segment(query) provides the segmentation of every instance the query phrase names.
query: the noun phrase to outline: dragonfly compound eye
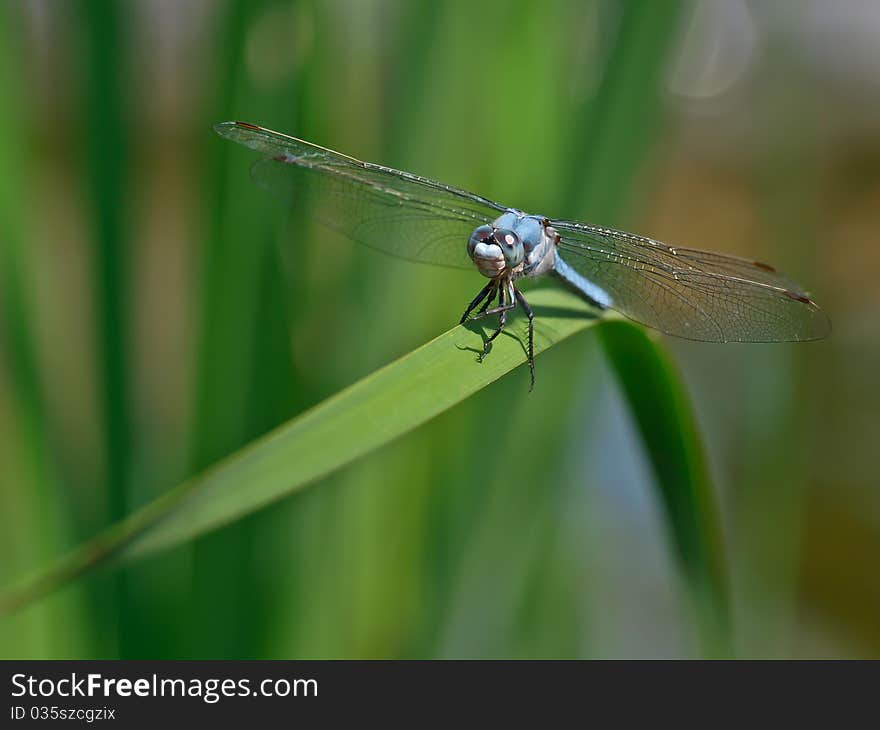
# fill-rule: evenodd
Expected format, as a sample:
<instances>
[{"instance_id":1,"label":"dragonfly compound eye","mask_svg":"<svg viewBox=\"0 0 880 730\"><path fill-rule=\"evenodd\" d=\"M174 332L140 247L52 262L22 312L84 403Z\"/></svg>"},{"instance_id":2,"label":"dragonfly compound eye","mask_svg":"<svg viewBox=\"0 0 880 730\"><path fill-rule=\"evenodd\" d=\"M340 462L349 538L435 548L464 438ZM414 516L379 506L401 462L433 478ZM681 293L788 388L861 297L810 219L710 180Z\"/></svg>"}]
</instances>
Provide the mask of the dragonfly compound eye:
<instances>
[{"instance_id":1,"label":"dragonfly compound eye","mask_svg":"<svg viewBox=\"0 0 880 730\"><path fill-rule=\"evenodd\" d=\"M524 258L524 249L521 241L518 235L514 231L507 229L499 228L494 231L494 240L501 249L508 268L514 268L520 264Z\"/></svg>"},{"instance_id":2,"label":"dragonfly compound eye","mask_svg":"<svg viewBox=\"0 0 880 730\"><path fill-rule=\"evenodd\" d=\"M495 229L487 225L483 225L474 230L468 241L468 253L480 273L489 278L494 278L504 273L508 265L505 250L505 245L497 239Z\"/></svg>"},{"instance_id":3,"label":"dragonfly compound eye","mask_svg":"<svg viewBox=\"0 0 880 730\"><path fill-rule=\"evenodd\" d=\"M493 235L495 230L489 225L483 225L476 228L472 233L468 242L468 253L472 260L475 254L475 250L478 244L489 244L494 243Z\"/></svg>"}]
</instances>

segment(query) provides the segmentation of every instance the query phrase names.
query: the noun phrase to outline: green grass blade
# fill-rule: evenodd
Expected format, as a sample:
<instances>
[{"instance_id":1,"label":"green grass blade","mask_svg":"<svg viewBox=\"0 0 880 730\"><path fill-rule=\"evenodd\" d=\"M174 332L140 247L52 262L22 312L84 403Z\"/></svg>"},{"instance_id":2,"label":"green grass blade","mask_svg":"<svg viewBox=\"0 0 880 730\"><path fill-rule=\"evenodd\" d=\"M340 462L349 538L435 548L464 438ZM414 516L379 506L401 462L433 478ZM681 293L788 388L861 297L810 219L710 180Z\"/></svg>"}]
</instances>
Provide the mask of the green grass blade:
<instances>
[{"instance_id":1,"label":"green grass blade","mask_svg":"<svg viewBox=\"0 0 880 730\"><path fill-rule=\"evenodd\" d=\"M456 327L339 393L172 490L72 552L49 570L0 595L0 613L10 613L112 558L132 557L172 546L239 519L299 489L421 425L524 363L524 319L516 316L505 335L495 341L492 352L481 365L475 361L483 339L474 325ZM538 319L535 335L535 351L537 355L556 343L600 321L581 300L562 290L551 288L533 291L529 298ZM553 376L538 369L538 393L530 397L540 397L541 379ZM523 397L527 397L528 377L522 368Z\"/></svg>"},{"instance_id":2,"label":"green grass blade","mask_svg":"<svg viewBox=\"0 0 880 730\"><path fill-rule=\"evenodd\" d=\"M652 465L671 540L689 588L699 622L703 649L711 654L727 653L728 621L727 590L719 522L704 454L687 395L672 361L645 330L625 322L614 322L600 329L600 337L622 388Z\"/></svg>"}]
</instances>

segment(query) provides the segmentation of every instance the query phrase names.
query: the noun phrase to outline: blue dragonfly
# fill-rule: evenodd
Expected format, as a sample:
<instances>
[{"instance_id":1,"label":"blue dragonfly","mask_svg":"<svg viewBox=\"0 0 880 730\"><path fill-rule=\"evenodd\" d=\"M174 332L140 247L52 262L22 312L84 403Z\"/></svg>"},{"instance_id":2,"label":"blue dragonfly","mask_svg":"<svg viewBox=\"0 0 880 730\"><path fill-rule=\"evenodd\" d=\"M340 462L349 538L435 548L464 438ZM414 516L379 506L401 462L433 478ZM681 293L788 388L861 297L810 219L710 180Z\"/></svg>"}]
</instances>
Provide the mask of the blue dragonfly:
<instances>
[{"instance_id":1,"label":"blue dragonfly","mask_svg":"<svg viewBox=\"0 0 880 730\"><path fill-rule=\"evenodd\" d=\"M507 313L519 305L528 317L527 359L534 387L534 315L517 282L542 275L552 276L598 310L612 309L637 322L673 336L708 342L774 342L815 340L827 335L831 326L825 314L797 284L768 264L738 257L670 245L646 237L586 223L553 219L501 205L483 197L418 175L367 162L250 123L232 121L215 124L216 133L264 155L251 168L255 183L288 201L316 195L309 214L328 227L374 249L411 261L460 268L474 268L489 280L468 305L460 321L497 314L498 326L484 341L481 362L505 326Z\"/></svg>"}]
</instances>

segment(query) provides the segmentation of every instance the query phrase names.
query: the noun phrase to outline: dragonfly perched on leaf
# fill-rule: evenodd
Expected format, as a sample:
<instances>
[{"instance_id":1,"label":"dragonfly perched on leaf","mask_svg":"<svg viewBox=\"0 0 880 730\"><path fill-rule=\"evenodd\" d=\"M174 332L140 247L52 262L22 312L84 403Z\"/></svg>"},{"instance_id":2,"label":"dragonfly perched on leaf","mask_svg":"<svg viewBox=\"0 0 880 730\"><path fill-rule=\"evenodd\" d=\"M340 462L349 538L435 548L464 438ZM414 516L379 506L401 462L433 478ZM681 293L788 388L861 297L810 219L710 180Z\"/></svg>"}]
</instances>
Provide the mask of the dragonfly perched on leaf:
<instances>
[{"instance_id":1,"label":"dragonfly perched on leaf","mask_svg":"<svg viewBox=\"0 0 880 730\"><path fill-rule=\"evenodd\" d=\"M458 188L420 176L359 160L296 138L244 122L217 123L214 128L219 135L258 151L265 157L252 165L254 182L288 201L316 192L322 198L310 213L325 225L361 243L394 256L418 262L461 268L474 268L489 280L468 305L459 323L471 317L498 316L498 327L486 338L480 360L488 353L492 342L504 329L508 311L520 306L528 318L528 363L534 387L533 313L517 283L522 279L549 274L599 310L612 309L639 323L677 337L710 342L770 342L814 340L825 336L831 327L826 316L798 285L769 265L747 259L661 243L653 239L595 225L528 214Z\"/></svg>"}]
</instances>

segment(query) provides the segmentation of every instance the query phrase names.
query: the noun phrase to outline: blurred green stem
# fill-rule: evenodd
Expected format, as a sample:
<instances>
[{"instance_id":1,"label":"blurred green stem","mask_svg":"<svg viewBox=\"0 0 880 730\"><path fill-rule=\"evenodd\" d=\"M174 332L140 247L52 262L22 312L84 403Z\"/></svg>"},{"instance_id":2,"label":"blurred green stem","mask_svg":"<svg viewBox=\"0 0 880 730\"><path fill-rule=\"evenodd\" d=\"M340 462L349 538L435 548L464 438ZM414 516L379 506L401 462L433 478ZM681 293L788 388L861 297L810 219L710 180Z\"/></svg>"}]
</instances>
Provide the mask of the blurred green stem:
<instances>
[{"instance_id":1,"label":"blurred green stem","mask_svg":"<svg viewBox=\"0 0 880 730\"><path fill-rule=\"evenodd\" d=\"M699 437L681 381L660 343L633 328L610 326L599 329L604 350L614 370L653 467L674 550L699 617L699 632L704 653L711 655L728 653L728 601L721 549L720 530ZM634 173L649 152L661 125L659 90L687 3L680 0L635 1L624 3L604 75L596 95L582 109L578 127L582 129L569 180L569 209L602 224L615 225L625 209Z\"/></svg>"},{"instance_id":2,"label":"blurred green stem","mask_svg":"<svg viewBox=\"0 0 880 730\"><path fill-rule=\"evenodd\" d=\"M99 390L101 405L108 520L114 523L126 515L130 472L130 452L131 430L129 404L127 326L130 311L128 297L130 286L124 225L127 182L125 173L128 163L123 112L126 44L123 35L123 5L113 0L93 0L79 6L87 54L84 82L84 136L87 145L88 173L93 221L93 249L92 253L95 329L98 346ZM119 575L115 587L119 642L118 651L125 655L126 588L124 575Z\"/></svg>"},{"instance_id":3,"label":"blurred green stem","mask_svg":"<svg viewBox=\"0 0 880 730\"><path fill-rule=\"evenodd\" d=\"M122 84L124 60L120 14L122 6L112 0L96 0L85 4L83 21L87 34L88 58L86 93L85 137L88 147L88 168L94 224L94 245L93 254L96 327L100 351L99 363L110 518L116 519L125 514L130 453L130 429L128 399L127 336L129 276L124 232L126 147L122 109Z\"/></svg>"},{"instance_id":4,"label":"blurred green stem","mask_svg":"<svg viewBox=\"0 0 880 730\"><path fill-rule=\"evenodd\" d=\"M0 578L5 581L35 568L68 546L71 522L70 494L63 491L52 445L50 418L36 333L38 295L33 273L40 265L41 245L28 226L33 180L29 167L33 152L33 128L25 86L29 77L21 41L25 35L20 8L0 3L0 109L4 109L0 122L0 245L0 350L4 359L9 411L1 415L4 457L0 474ZM87 630L70 632L68 622L80 626L82 594L78 591L63 596L0 626L0 655L7 657L49 658L82 652L91 639Z\"/></svg>"},{"instance_id":5,"label":"blurred green stem","mask_svg":"<svg viewBox=\"0 0 880 730\"><path fill-rule=\"evenodd\" d=\"M656 335L618 322L599 329L599 336L615 372L652 465L665 515L669 538L688 587L704 653L710 656L726 655L730 652L727 576L724 564L719 521L700 437L682 380L671 358L655 341Z\"/></svg>"}]
</instances>

